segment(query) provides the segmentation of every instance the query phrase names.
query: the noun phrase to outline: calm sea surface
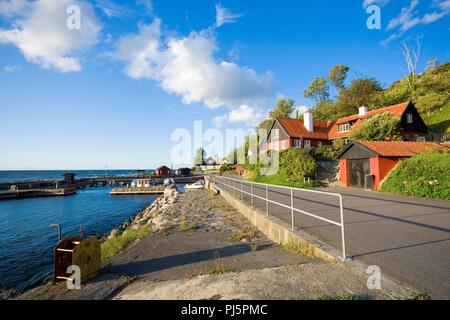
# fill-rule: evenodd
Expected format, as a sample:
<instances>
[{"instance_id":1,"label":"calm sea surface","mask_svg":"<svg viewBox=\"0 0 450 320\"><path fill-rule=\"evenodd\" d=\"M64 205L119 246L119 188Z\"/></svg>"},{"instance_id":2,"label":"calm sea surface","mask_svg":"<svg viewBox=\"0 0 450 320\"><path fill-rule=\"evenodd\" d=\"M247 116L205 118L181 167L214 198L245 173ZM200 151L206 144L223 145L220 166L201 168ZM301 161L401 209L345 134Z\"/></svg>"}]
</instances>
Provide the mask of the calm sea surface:
<instances>
[{"instance_id":1,"label":"calm sea surface","mask_svg":"<svg viewBox=\"0 0 450 320\"><path fill-rule=\"evenodd\" d=\"M72 171L62 170L38 170L34 171L30 170L25 170L23 171L0 171L0 182L28 181L39 180L62 180L65 173L71 172L75 173L77 178L96 177L111 176L132 175L138 172L135 170L76 170ZM146 171L151 172L152 170Z\"/></svg>"},{"instance_id":2,"label":"calm sea surface","mask_svg":"<svg viewBox=\"0 0 450 320\"><path fill-rule=\"evenodd\" d=\"M62 225L63 237L78 235L80 223L84 226L85 236L101 236L107 234L126 220L133 217L152 203L156 196L111 196L109 187L82 189L76 195L67 197L34 198L15 200L0 201L0 290L12 288L20 291L30 286L39 284L49 279L52 275L53 249L57 242L57 230L49 228L49 224L58 223ZM45 174L41 171L38 172L27 172L30 174L8 175L17 180L31 180L48 178L52 179L61 177L61 172L50 171ZM4 172L0 172L0 177L4 178Z\"/></svg>"}]
</instances>

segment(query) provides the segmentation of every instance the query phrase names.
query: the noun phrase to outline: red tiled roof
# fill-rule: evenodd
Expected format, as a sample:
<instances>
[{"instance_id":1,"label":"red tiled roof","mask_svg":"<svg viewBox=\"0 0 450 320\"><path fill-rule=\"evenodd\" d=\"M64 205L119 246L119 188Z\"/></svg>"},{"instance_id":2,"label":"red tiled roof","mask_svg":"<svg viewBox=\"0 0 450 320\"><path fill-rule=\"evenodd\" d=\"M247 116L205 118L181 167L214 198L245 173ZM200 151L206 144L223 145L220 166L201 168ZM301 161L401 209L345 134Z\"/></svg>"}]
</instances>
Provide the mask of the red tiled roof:
<instances>
[{"instance_id":1,"label":"red tiled roof","mask_svg":"<svg viewBox=\"0 0 450 320\"><path fill-rule=\"evenodd\" d=\"M359 126L363 123L363 120L378 114L381 114L387 112L391 113L394 116L401 117L409 105L411 103L409 102L399 104L395 105L374 110L368 112L363 116L359 116L358 114L339 119L334 122L329 132L329 138L332 139L345 138L349 135L350 131L346 132L339 132L339 125L355 121L357 122L353 125L353 129Z\"/></svg>"},{"instance_id":2,"label":"red tiled roof","mask_svg":"<svg viewBox=\"0 0 450 320\"><path fill-rule=\"evenodd\" d=\"M313 121L314 128L314 132L308 132L304 126L303 120L278 118L277 120L288 134L290 136L294 138L321 139L325 139L327 140L332 139L347 138L351 131L343 132L339 132L339 125L351 122L355 122L351 128L355 128L361 125L364 121L366 119L375 115L387 112L391 113L394 116L401 117L411 102L407 102L399 104L374 110L368 112L363 116L359 116L358 114L342 118L332 122L320 121Z\"/></svg>"},{"instance_id":3,"label":"red tiled roof","mask_svg":"<svg viewBox=\"0 0 450 320\"><path fill-rule=\"evenodd\" d=\"M303 120L291 119L277 118L277 120L281 125L289 136L293 138L298 138L317 139L321 139L328 140L328 134L329 128L330 123L325 121L314 121L313 124L314 131L310 132L305 128Z\"/></svg>"},{"instance_id":4,"label":"red tiled roof","mask_svg":"<svg viewBox=\"0 0 450 320\"><path fill-rule=\"evenodd\" d=\"M404 142L382 141L367 142L361 141L356 142L371 150L381 156L388 157L411 157L416 155L426 150L435 148L449 150L450 152L450 148L434 143L426 142Z\"/></svg>"}]
</instances>

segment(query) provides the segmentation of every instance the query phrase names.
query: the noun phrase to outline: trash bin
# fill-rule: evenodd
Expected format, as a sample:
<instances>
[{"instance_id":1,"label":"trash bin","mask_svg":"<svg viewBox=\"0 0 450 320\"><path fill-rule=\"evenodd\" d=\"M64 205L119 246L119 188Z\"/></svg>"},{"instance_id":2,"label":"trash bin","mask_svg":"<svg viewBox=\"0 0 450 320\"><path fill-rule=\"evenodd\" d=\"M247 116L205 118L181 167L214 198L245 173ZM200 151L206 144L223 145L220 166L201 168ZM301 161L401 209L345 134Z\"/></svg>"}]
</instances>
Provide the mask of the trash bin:
<instances>
[{"instance_id":1,"label":"trash bin","mask_svg":"<svg viewBox=\"0 0 450 320\"><path fill-rule=\"evenodd\" d=\"M366 175L365 176L365 188L368 189L373 190L374 188L374 182L375 176L372 174L368 174Z\"/></svg>"}]
</instances>

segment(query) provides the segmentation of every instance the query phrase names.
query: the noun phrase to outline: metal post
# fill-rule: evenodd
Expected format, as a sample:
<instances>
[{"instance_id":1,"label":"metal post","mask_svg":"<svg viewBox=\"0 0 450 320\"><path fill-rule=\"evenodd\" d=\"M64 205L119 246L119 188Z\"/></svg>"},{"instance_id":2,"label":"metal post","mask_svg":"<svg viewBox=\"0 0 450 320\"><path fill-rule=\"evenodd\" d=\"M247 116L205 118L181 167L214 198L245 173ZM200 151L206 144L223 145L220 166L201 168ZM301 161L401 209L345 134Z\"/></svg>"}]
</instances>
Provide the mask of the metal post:
<instances>
[{"instance_id":1,"label":"metal post","mask_svg":"<svg viewBox=\"0 0 450 320\"><path fill-rule=\"evenodd\" d=\"M296 229L295 228L294 225L294 201L293 194L293 190L292 188L290 189L291 193L291 214L292 230Z\"/></svg>"},{"instance_id":2,"label":"metal post","mask_svg":"<svg viewBox=\"0 0 450 320\"><path fill-rule=\"evenodd\" d=\"M346 260L347 258L346 251L345 234L344 215L343 198L341 194L340 197L340 209L341 223L341 227L342 245L343 259Z\"/></svg>"},{"instance_id":3,"label":"metal post","mask_svg":"<svg viewBox=\"0 0 450 320\"><path fill-rule=\"evenodd\" d=\"M266 184L266 213L268 217L269 215L269 204L268 199L269 201L268 196L268 187Z\"/></svg>"}]
</instances>

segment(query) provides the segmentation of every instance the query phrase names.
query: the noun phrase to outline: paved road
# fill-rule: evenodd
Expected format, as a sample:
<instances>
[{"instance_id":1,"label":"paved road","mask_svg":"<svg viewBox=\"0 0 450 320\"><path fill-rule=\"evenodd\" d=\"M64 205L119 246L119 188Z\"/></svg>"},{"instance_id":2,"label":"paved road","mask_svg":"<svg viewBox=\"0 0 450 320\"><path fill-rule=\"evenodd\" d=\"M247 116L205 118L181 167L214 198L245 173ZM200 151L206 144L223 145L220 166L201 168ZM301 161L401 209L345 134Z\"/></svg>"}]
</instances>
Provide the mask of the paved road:
<instances>
[{"instance_id":1,"label":"paved road","mask_svg":"<svg viewBox=\"0 0 450 320\"><path fill-rule=\"evenodd\" d=\"M380 266L381 271L420 290L434 299L450 299L450 201L421 199L347 188L325 188L325 191L341 193L344 198L347 254L368 264ZM294 191L294 207L339 222L339 204L337 198L300 191ZM313 235L341 251L340 228L336 226L299 214L295 214L295 227ZM290 191L275 186L269 188L269 199L290 205ZM271 214L290 223L291 219L290 210L270 203L269 208ZM266 202L255 198L254 205L262 210L266 210ZM265 187L254 187L254 194L265 197ZM245 196L244 201L250 201L250 196ZM244 190L250 193L250 187L246 186Z\"/></svg>"}]
</instances>

